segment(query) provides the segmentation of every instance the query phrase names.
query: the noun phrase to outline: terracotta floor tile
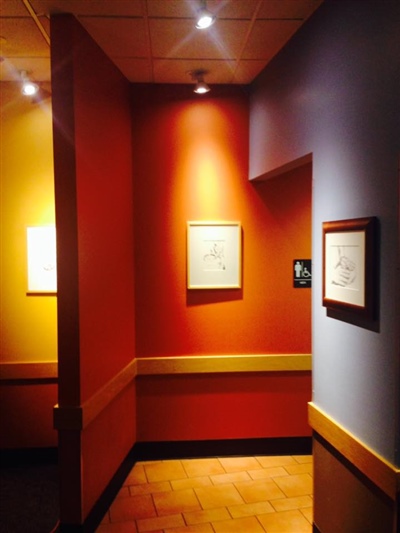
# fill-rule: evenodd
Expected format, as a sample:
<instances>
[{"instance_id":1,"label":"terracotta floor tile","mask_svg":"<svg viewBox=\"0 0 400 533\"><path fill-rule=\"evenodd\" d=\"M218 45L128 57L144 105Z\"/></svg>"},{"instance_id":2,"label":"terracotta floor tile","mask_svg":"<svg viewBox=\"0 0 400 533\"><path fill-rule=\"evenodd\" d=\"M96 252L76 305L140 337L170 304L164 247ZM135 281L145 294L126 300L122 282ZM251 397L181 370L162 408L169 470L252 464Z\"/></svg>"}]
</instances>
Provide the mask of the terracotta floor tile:
<instances>
[{"instance_id":1,"label":"terracotta floor tile","mask_svg":"<svg viewBox=\"0 0 400 533\"><path fill-rule=\"evenodd\" d=\"M160 461L155 463L145 464L144 467L148 481L150 482L167 481L186 478L188 477L182 465L181 461L177 460L171 460L169 461Z\"/></svg>"},{"instance_id":2,"label":"terracotta floor tile","mask_svg":"<svg viewBox=\"0 0 400 533\"><path fill-rule=\"evenodd\" d=\"M101 522L101 524L106 524L110 523L110 511L108 510L106 514L104 516Z\"/></svg>"},{"instance_id":3,"label":"terracotta floor tile","mask_svg":"<svg viewBox=\"0 0 400 533\"><path fill-rule=\"evenodd\" d=\"M313 522L313 508L303 508L305 509L300 509L300 511L310 523L311 525Z\"/></svg>"},{"instance_id":4,"label":"terracotta floor tile","mask_svg":"<svg viewBox=\"0 0 400 533\"><path fill-rule=\"evenodd\" d=\"M309 474L300 474L298 475L279 477L274 478L274 481L285 494L288 497L293 497L312 494L313 485L312 478Z\"/></svg>"},{"instance_id":5,"label":"terracotta floor tile","mask_svg":"<svg viewBox=\"0 0 400 533\"><path fill-rule=\"evenodd\" d=\"M286 472L291 475L306 473L313 474L313 467L312 463L302 463L304 464L286 465L285 467Z\"/></svg>"},{"instance_id":6,"label":"terracotta floor tile","mask_svg":"<svg viewBox=\"0 0 400 533\"><path fill-rule=\"evenodd\" d=\"M96 529L96 533L137 533L137 529L134 521L128 521L130 522L125 522L105 524L101 525Z\"/></svg>"},{"instance_id":7,"label":"terracotta floor tile","mask_svg":"<svg viewBox=\"0 0 400 533\"><path fill-rule=\"evenodd\" d=\"M148 480L147 479L144 468L144 465L142 464L137 463L133 468L127 477L124 483L124 486L127 485L145 484Z\"/></svg>"},{"instance_id":8,"label":"terracotta floor tile","mask_svg":"<svg viewBox=\"0 0 400 533\"><path fill-rule=\"evenodd\" d=\"M247 470L254 470L260 468L260 464L255 457L227 457L225 458L219 458L219 460L224 469L227 473L240 471Z\"/></svg>"},{"instance_id":9,"label":"terracotta floor tile","mask_svg":"<svg viewBox=\"0 0 400 533\"><path fill-rule=\"evenodd\" d=\"M294 458L296 462L301 463L312 463L313 461L312 455L296 455L292 457Z\"/></svg>"},{"instance_id":10,"label":"terracotta floor tile","mask_svg":"<svg viewBox=\"0 0 400 533\"><path fill-rule=\"evenodd\" d=\"M204 524L200 524L187 526L176 528L168 529L164 529L165 533L214 533L214 531L210 523L206 523Z\"/></svg>"},{"instance_id":11,"label":"terracotta floor tile","mask_svg":"<svg viewBox=\"0 0 400 533\"><path fill-rule=\"evenodd\" d=\"M252 503L233 506L228 507L229 512L234 519L239 518L247 516L256 516L260 514L264 514L272 512L275 512L275 510L270 503L266 501L261 501L263 502L258 502Z\"/></svg>"},{"instance_id":12,"label":"terracotta floor tile","mask_svg":"<svg viewBox=\"0 0 400 533\"><path fill-rule=\"evenodd\" d=\"M181 514L174 515L164 516L159 517L137 520L137 528L139 533L151 533L157 530L163 530L168 528L181 527L185 525L183 518Z\"/></svg>"},{"instance_id":13,"label":"terracotta floor tile","mask_svg":"<svg viewBox=\"0 0 400 533\"><path fill-rule=\"evenodd\" d=\"M221 474L210 476L211 481L215 485L231 483L238 481L249 481L252 479L246 471L239 471L225 474Z\"/></svg>"},{"instance_id":14,"label":"terracotta floor tile","mask_svg":"<svg viewBox=\"0 0 400 533\"><path fill-rule=\"evenodd\" d=\"M268 533L312 533L312 526L302 514L299 510L294 510L292 511L288 511L257 516L260 522Z\"/></svg>"},{"instance_id":15,"label":"terracotta floor tile","mask_svg":"<svg viewBox=\"0 0 400 533\"><path fill-rule=\"evenodd\" d=\"M171 485L169 481L165 481L161 482L156 482L129 486L130 495L151 494L159 492L165 492L172 491Z\"/></svg>"},{"instance_id":16,"label":"terracotta floor tile","mask_svg":"<svg viewBox=\"0 0 400 533\"><path fill-rule=\"evenodd\" d=\"M186 523L190 525L202 523L207 522L211 522L232 519L226 507L221 508L211 509L207 510L195 511L187 513L184 513L184 518Z\"/></svg>"},{"instance_id":17,"label":"terracotta floor tile","mask_svg":"<svg viewBox=\"0 0 400 533\"><path fill-rule=\"evenodd\" d=\"M141 462L136 464L127 477L112 505L105 515L96 533L281 533L311 533L313 517L312 475L313 471L312 456L259 456L255 457L232 457Z\"/></svg>"},{"instance_id":18,"label":"terracotta floor tile","mask_svg":"<svg viewBox=\"0 0 400 533\"><path fill-rule=\"evenodd\" d=\"M260 523L256 517L245 517L234 520L219 522L211 523L216 533L265 533L265 531Z\"/></svg>"},{"instance_id":19,"label":"terracotta floor tile","mask_svg":"<svg viewBox=\"0 0 400 533\"><path fill-rule=\"evenodd\" d=\"M270 467L283 466L293 464L298 464L292 456L257 456L256 459L260 463L262 467L266 468Z\"/></svg>"},{"instance_id":20,"label":"terracotta floor tile","mask_svg":"<svg viewBox=\"0 0 400 533\"><path fill-rule=\"evenodd\" d=\"M153 494L153 501L159 516L177 514L183 512L201 510L200 504L192 488L184 490L157 493Z\"/></svg>"},{"instance_id":21,"label":"terracotta floor tile","mask_svg":"<svg viewBox=\"0 0 400 533\"><path fill-rule=\"evenodd\" d=\"M313 502L309 495L305 496L301 496L297 497L287 498L276 500L270 501L274 509L279 512L281 511L297 509L308 508L312 508Z\"/></svg>"},{"instance_id":22,"label":"terracotta floor tile","mask_svg":"<svg viewBox=\"0 0 400 533\"><path fill-rule=\"evenodd\" d=\"M235 483L235 486L246 503L251 503L275 499L283 498L286 496L273 481L268 479L266 480L260 480L245 482L241 482Z\"/></svg>"},{"instance_id":23,"label":"terracotta floor tile","mask_svg":"<svg viewBox=\"0 0 400 533\"><path fill-rule=\"evenodd\" d=\"M226 473L218 459L214 458L205 458L201 459L196 459L180 460L186 472L188 477L192 478L193 477L206 476Z\"/></svg>"},{"instance_id":24,"label":"terracotta floor tile","mask_svg":"<svg viewBox=\"0 0 400 533\"><path fill-rule=\"evenodd\" d=\"M128 498L115 499L110 508L110 516L111 522L117 522L128 521L143 518L148 518L156 516L156 512L151 495L142 495L138 496L132 496Z\"/></svg>"},{"instance_id":25,"label":"terracotta floor tile","mask_svg":"<svg viewBox=\"0 0 400 533\"><path fill-rule=\"evenodd\" d=\"M123 486L119 491L116 496L116 498L121 498L128 497L130 496L129 487L127 486Z\"/></svg>"},{"instance_id":26,"label":"terracotta floor tile","mask_svg":"<svg viewBox=\"0 0 400 533\"><path fill-rule=\"evenodd\" d=\"M274 477L288 475L287 468L279 467L268 467L270 468L265 468L254 470L249 470L248 473L250 477L254 480L273 478ZM300 465L293 465L296 466L302 466Z\"/></svg>"},{"instance_id":27,"label":"terracotta floor tile","mask_svg":"<svg viewBox=\"0 0 400 533\"><path fill-rule=\"evenodd\" d=\"M219 485L210 487L198 488L194 489L203 509L210 509L245 503L234 485L229 484L227 485Z\"/></svg>"},{"instance_id":28,"label":"terracotta floor tile","mask_svg":"<svg viewBox=\"0 0 400 533\"><path fill-rule=\"evenodd\" d=\"M213 481L207 476L203 476L199 477L191 477L186 479L178 480L173 480L170 482L173 490L180 490L188 488L202 487L207 486L211 486Z\"/></svg>"}]
</instances>

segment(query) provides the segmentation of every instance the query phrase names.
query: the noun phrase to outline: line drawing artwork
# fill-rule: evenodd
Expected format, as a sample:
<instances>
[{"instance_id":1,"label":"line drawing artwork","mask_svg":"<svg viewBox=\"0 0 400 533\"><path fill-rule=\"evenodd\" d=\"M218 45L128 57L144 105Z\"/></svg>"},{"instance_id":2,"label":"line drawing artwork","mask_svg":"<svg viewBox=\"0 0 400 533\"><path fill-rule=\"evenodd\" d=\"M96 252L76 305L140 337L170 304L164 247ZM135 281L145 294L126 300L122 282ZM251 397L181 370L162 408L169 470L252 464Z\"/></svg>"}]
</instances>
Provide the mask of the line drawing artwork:
<instances>
[{"instance_id":1,"label":"line drawing artwork","mask_svg":"<svg viewBox=\"0 0 400 533\"><path fill-rule=\"evenodd\" d=\"M215 240L211 241L203 241L207 248L206 252L203 255L203 262L205 271L210 270L218 270L222 271L226 270L225 253L225 241L221 240Z\"/></svg>"},{"instance_id":2,"label":"line drawing artwork","mask_svg":"<svg viewBox=\"0 0 400 533\"><path fill-rule=\"evenodd\" d=\"M332 246L332 253L331 284L345 288L356 290L359 290L358 283L359 246Z\"/></svg>"},{"instance_id":3,"label":"line drawing artwork","mask_svg":"<svg viewBox=\"0 0 400 533\"><path fill-rule=\"evenodd\" d=\"M37 226L37 227L27 227L27 270L28 292L57 292L57 287L56 249L56 235L55 226Z\"/></svg>"}]
</instances>

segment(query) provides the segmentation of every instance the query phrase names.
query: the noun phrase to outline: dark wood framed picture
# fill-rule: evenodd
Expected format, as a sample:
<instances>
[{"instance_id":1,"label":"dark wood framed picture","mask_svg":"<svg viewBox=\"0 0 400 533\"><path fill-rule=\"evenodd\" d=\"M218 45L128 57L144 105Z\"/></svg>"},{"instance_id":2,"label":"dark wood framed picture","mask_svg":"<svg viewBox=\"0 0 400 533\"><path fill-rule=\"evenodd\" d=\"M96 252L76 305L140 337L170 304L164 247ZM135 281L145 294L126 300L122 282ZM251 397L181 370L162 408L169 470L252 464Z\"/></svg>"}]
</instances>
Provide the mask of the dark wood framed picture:
<instances>
[{"instance_id":1,"label":"dark wood framed picture","mask_svg":"<svg viewBox=\"0 0 400 533\"><path fill-rule=\"evenodd\" d=\"M323 222L323 306L331 309L349 312L368 318L374 318L377 290L376 286L377 280L377 221L376 217L363 218L325 222Z\"/></svg>"}]
</instances>

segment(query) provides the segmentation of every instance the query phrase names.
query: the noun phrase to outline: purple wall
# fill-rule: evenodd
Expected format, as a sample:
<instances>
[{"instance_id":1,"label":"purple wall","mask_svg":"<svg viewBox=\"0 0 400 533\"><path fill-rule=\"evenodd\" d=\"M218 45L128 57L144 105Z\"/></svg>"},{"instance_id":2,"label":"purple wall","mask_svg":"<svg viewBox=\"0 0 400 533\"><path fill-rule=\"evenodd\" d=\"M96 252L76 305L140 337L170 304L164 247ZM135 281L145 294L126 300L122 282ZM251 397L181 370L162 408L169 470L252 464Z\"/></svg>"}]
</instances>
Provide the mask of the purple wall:
<instances>
[{"instance_id":1,"label":"purple wall","mask_svg":"<svg viewBox=\"0 0 400 533\"><path fill-rule=\"evenodd\" d=\"M399 439L400 372L399 367L399 194L400 112L400 2L354 1L338 2L327 0L317 11L288 45L259 76L252 86L250 126L250 179L259 179L281 166L312 153L313 167L313 401L334 419L393 464L400 464ZM330 317L322 305L322 221L378 216L380 224L380 288L379 301L380 319L372 324L356 324Z\"/></svg>"}]
</instances>

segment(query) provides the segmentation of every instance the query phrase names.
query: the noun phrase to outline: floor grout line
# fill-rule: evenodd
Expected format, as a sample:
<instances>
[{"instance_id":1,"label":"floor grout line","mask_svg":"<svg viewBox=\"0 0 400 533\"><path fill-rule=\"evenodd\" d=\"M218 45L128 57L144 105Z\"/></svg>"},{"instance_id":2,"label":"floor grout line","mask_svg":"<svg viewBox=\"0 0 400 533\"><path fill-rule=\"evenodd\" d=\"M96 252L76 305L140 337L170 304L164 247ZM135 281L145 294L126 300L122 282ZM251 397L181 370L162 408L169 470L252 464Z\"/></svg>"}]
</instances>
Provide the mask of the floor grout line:
<instances>
[{"instance_id":1,"label":"floor grout line","mask_svg":"<svg viewBox=\"0 0 400 533\"><path fill-rule=\"evenodd\" d=\"M296 533L312 533L312 456L258 456L256 457L194 459L142 462L135 465L122 487L129 489L118 494L97 531L103 533L125 532L124 522L128 531L155 533L167 532L226 533L222 528L228 527L229 531L240 531L244 523L251 532L263 533L269 530ZM280 474L253 479L249 472L256 471L272 473ZM132 496L134 486L139 487L143 493ZM162 525L162 529L147 530L154 525ZM178 481L186 481L185 485L179 485ZM239 478L245 473L245 481ZM191 514L193 507L199 508Z\"/></svg>"}]
</instances>

